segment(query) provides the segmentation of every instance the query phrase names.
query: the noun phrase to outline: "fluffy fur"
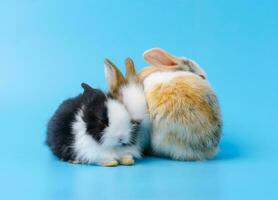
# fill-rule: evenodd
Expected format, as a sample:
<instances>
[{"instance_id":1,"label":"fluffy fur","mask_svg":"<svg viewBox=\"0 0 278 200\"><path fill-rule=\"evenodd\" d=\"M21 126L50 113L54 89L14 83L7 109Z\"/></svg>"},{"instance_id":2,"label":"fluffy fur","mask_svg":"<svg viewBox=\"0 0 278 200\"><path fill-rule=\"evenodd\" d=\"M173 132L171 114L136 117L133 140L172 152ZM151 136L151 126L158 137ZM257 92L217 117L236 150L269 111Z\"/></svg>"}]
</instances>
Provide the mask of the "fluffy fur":
<instances>
[{"instance_id":1,"label":"fluffy fur","mask_svg":"<svg viewBox=\"0 0 278 200\"><path fill-rule=\"evenodd\" d=\"M111 61L106 61L105 66L106 70L105 70L107 81L109 84L109 91L115 91L110 93L110 97L119 99L125 106L130 115L132 120L137 126L136 132L137 132L136 146L142 152L146 150L149 146L149 134L150 124L149 117L147 111L147 105L144 91L142 83L137 76L134 64L132 60L129 58L125 61L126 67L126 78L121 73ZM115 90L115 85L117 86Z\"/></svg>"},{"instance_id":2,"label":"fluffy fur","mask_svg":"<svg viewBox=\"0 0 278 200\"><path fill-rule=\"evenodd\" d=\"M147 109L147 105L143 87L141 83L137 82L131 82L123 87L121 93L122 91L123 100L124 104L129 112L133 120L139 124L140 124L137 130L137 141L136 139L137 146L142 152L146 151L149 147L150 135L149 131L151 126L150 125L149 114L148 116Z\"/></svg>"},{"instance_id":3,"label":"fluffy fur","mask_svg":"<svg viewBox=\"0 0 278 200\"><path fill-rule=\"evenodd\" d=\"M137 124L132 123L130 116L123 104L116 100L107 98L105 94L99 90L92 89L87 85L83 94L71 99L64 101L59 107L48 123L47 138L47 143L55 155L64 160L73 162L88 163L95 163L102 164L111 161L121 160L124 156L140 158L140 152L135 144Z\"/></svg>"},{"instance_id":4,"label":"fluffy fur","mask_svg":"<svg viewBox=\"0 0 278 200\"><path fill-rule=\"evenodd\" d=\"M150 117L153 122L153 132L151 140L151 144L154 152L177 159L184 160L195 160L208 158L215 154L219 142L220 128L219 109L217 105L217 100L214 94L206 82L199 77L193 74L174 72L167 72L172 78L167 81L157 84L156 79L161 73L150 75L145 82L149 84L146 88ZM152 78L154 78L153 85L149 83L152 82ZM164 76L162 72L161 81Z\"/></svg>"},{"instance_id":5,"label":"fluffy fur","mask_svg":"<svg viewBox=\"0 0 278 200\"><path fill-rule=\"evenodd\" d=\"M147 109L145 96L144 93L143 87L141 84L137 83L130 83L124 86L123 86L122 90L123 102L127 109L130 113L132 118L139 121L143 120L146 116Z\"/></svg>"},{"instance_id":6,"label":"fluffy fur","mask_svg":"<svg viewBox=\"0 0 278 200\"><path fill-rule=\"evenodd\" d=\"M219 106L216 96L206 78L206 74L195 62L189 61L183 62L177 58L168 55L167 52L156 49L154 52L147 52L155 55L144 56L156 65L158 63L158 67L152 66L151 70L147 69L143 70L144 86L150 117L152 123L151 140L151 146L153 154L160 156L164 156L179 160L199 160L211 158L217 151L221 133L222 124ZM152 69L157 67L157 71Z\"/></svg>"}]
</instances>

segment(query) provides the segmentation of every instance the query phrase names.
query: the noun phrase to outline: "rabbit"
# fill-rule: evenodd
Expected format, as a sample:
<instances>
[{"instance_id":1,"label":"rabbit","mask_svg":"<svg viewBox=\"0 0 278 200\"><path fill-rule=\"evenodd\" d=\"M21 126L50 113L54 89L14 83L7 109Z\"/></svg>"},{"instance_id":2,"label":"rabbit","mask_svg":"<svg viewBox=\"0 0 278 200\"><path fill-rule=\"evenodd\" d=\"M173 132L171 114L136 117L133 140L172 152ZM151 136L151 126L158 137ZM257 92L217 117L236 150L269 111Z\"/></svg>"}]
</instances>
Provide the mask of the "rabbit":
<instances>
[{"instance_id":1,"label":"rabbit","mask_svg":"<svg viewBox=\"0 0 278 200\"><path fill-rule=\"evenodd\" d=\"M100 90L92 88L86 83L80 84L84 90L82 94L64 101L58 108L55 113L48 122L47 131L47 144L55 155L59 158L66 161L74 163L93 163L104 166L115 166L119 164L128 165L134 164L134 158L141 158L141 150L138 145L137 139L137 135L141 121L135 121L142 119L135 111L132 119L130 114L127 110L125 105L115 97L111 97L114 92L110 90L107 95ZM120 72L115 66L111 72L111 66L106 64L110 62L106 59L105 64L105 73L109 84L114 84L118 78L114 76L114 71ZM119 85L113 85L113 90L119 90ZM114 80L111 78L117 78Z\"/></svg>"},{"instance_id":2,"label":"rabbit","mask_svg":"<svg viewBox=\"0 0 278 200\"><path fill-rule=\"evenodd\" d=\"M143 54L145 60L151 64L151 66L144 68L138 75L143 82L150 120L152 124L150 139L151 150L152 154L177 160L203 160L212 158L217 153L222 131L222 122L220 108L216 95L209 83L205 72L196 62L189 59L175 57L164 50L158 48L154 48L147 51Z\"/></svg>"},{"instance_id":3,"label":"rabbit","mask_svg":"<svg viewBox=\"0 0 278 200\"><path fill-rule=\"evenodd\" d=\"M126 69L126 73L125 78L122 74L114 64L110 60L106 59L105 62L106 67L105 70L105 76L108 83L109 91L110 91L108 95L112 98L118 99L120 101L124 104L128 111L131 116L133 123L137 124L136 144L139 151L143 153L147 151L149 148L150 135L149 134L150 126L150 122L148 113L147 104L144 91L143 84L140 80L136 72L133 60L130 57L125 60Z\"/></svg>"}]
</instances>

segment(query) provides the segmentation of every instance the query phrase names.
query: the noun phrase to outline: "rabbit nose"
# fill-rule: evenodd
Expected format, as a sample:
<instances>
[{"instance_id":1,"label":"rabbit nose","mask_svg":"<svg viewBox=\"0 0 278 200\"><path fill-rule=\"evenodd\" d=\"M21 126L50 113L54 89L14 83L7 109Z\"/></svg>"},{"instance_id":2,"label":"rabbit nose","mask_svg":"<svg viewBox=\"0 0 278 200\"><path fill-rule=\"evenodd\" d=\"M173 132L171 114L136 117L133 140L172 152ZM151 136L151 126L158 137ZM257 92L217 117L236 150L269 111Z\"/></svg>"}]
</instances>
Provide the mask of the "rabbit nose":
<instances>
[{"instance_id":1,"label":"rabbit nose","mask_svg":"<svg viewBox=\"0 0 278 200\"><path fill-rule=\"evenodd\" d=\"M122 146L126 146L127 145L126 141L125 143L123 138L119 138L119 142Z\"/></svg>"}]
</instances>

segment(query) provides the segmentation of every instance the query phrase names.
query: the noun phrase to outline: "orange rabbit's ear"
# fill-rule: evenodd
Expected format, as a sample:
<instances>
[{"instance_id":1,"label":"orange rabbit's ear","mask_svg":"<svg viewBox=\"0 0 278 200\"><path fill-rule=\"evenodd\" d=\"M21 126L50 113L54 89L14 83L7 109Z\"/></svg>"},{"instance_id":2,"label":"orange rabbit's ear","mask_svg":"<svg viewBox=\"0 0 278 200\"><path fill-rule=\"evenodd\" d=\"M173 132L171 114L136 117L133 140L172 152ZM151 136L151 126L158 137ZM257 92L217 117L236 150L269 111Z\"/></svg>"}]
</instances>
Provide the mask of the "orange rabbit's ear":
<instances>
[{"instance_id":1,"label":"orange rabbit's ear","mask_svg":"<svg viewBox=\"0 0 278 200\"><path fill-rule=\"evenodd\" d=\"M168 69L177 67L178 62L177 58L176 58L164 50L159 48L153 48L144 52L143 56L145 60L156 67L163 68L168 68Z\"/></svg>"},{"instance_id":2,"label":"orange rabbit's ear","mask_svg":"<svg viewBox=\"0 0 278 200\"><path fill-rule=\"evenodd\" d=\"M141 70L141 71L138 75L138 77L141 81L145 79L143 78L145 78L150 74L154 72L159 71L159 68L152 66L148 66L150 67L146 67Z\"/></svg>"},{"instance_id":3,"label":"orange rabbit's ear","mask_svg":"<svg viewBox=\"0 0 278 200\"><path fill-rule=\"evenodd\" d=\"M132 59L131 58L127 58L125 61L126 69L126 79L128 82L137 81L138 79L137 74L136 76L136 71L134 63Z\"/></svg>"},{"instance_id":4,"label":"orange rabbit's ear","mask_svg":"<svg viewBox=\"0 0 278 200\"><path fill-rule=\"evenodd\" d=\"M119 93L120 89L125 83L126 82L122 74L118 68L108 59L105 59L104 61L105 77L108 84L109 90L112 96L118 97L120 95Z\"/></svg>"}]
</instances>

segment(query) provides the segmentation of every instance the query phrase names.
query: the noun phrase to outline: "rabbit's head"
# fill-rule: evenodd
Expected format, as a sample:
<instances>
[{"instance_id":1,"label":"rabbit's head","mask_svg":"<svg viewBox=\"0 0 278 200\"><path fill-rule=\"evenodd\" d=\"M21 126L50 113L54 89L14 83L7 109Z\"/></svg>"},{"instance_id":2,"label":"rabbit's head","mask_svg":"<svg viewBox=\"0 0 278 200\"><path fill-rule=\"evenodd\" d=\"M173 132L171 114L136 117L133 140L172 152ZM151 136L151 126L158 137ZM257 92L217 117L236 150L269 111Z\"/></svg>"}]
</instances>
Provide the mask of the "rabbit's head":
<instances>
[{"instance_id":1,"label":"rabbit's head","mask_svg":"<svg viewBox=\"0 0 278 200\"><path fill-rule=\"evenodd\" d=\"M146 102L144 93L143 86L137 74L135 69L134 62L129 58L125 59L126 73L125 78L122 74L118 68L110 60L106 59L105 62L105 76L108 84L109 90L109 96L118 100L122 102L126 107L130 114L132 119L137 121L141 121L145 117L146 109Z\"/></svg>"},{"instance_id":2,"label":"rabbit's head","mask_svg":"<svg viewBox=\"0 0 278 200\"><path fill-rule=\"evenodd\" d=\"M140 79L143 79L151 73L157 71L186 71L191 72L197 75L198 75L204 79L207 79L207 76L203 69L194 61L193 60L181 57L177 57L172 55L164 50L159 48L153 48L144 52L143 56L146 61L151 64L151 66L144 68L139 75Z\"/></svg>"}]
</instances>

